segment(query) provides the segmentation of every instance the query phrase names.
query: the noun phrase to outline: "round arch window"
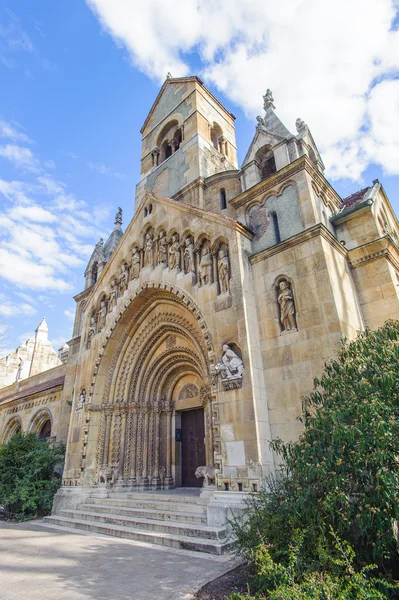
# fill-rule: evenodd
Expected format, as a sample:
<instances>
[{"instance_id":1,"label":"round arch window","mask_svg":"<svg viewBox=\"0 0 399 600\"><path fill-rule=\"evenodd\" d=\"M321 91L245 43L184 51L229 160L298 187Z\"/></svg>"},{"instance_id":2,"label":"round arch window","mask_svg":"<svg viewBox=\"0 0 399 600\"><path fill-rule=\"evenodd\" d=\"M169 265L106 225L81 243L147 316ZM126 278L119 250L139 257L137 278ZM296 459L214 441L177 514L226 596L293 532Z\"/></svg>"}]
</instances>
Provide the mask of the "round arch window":
<instances>
[{"instance_id":1,"label":"round arch window","mask_svg":"<svg viewBox=\"0 0 399 600\"><path fill-rule=\"evenodd\" d=\"M39 439L43 440L47 440L51 435L51 422L49 419L44 422L38 434Z\"/></svg>"}]
</instances>

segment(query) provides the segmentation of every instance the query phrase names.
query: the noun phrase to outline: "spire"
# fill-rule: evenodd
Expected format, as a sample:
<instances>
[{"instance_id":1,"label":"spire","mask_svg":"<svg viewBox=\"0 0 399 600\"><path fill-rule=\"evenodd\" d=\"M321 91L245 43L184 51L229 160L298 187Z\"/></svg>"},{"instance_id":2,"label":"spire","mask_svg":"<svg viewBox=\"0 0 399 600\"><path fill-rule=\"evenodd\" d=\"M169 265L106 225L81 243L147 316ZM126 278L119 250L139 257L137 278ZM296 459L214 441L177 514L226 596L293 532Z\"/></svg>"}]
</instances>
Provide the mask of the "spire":
<instances>
[{"instance_id":1,"label":"spire","mask_svg":"<svg viewBox=\"0 0 399 600\"><path fill-rule=\"evenodd\" d=\"M275 108L273 95L271 90L267 89L265 94L263 97L264 104L263 105L265 112L265 117L263 118L259 116L257 118L258 123L257 128L264 129L272 135L276 135L283 138L292 137L292 135L275 113Z\"/></svg>"},{"instance_id":2,"label":"spire","mask_svg":"<svg viewBox=\"0 0 399 600\"><path fill-rule=\"evenodd\" d=\"M38 326L35 331L35 342L37 342L47 344L48 342L48 333L49 331L47 323L45 318L44 316L41 322Z\"/></svg>"}]
</instances>

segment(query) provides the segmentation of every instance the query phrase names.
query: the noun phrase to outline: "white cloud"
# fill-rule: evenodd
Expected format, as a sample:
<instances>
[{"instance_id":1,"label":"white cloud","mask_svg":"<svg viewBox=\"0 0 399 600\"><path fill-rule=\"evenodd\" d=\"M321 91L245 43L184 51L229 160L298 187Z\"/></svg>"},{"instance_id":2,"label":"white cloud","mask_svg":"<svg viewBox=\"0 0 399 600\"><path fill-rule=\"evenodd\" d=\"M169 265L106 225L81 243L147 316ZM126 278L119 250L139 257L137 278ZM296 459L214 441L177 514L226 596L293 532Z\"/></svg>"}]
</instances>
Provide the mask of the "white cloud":
<instances>
[{"instance_id":1,"label":"white cloud","mask_svg":"<svg viewBox=\"0 0 399 600\"><path fill-rule=\"evenodd\" d=\"M20 131L13 125L3 120L0 120L0 137L10 139L13 141L26 143L33 144L32 140L24 133Z\"/></svg>"},{"instance_id":2,"label":"white cloud","mask_svg":"<svg viewBox=\"0 0 399 600\"><path fill-rule=\"evenodd\" d=\"M118 178L125 178L125 175L115 171L110 167L103 165L105 164L99 163L99 164L88 161L87 164L89 168L96 171L101 174Z\"/></svg>"},{"instance_id":3,"label":"white cloud","mask_svg":"<svg viewBox=\"0 0 399 600\"><path fill-rule=\"evenodd\" d=\"M15 208L9 213L11 218L15 218L19 220L27 220L37 222L47 223L56 221L57 217L49 211L39 206L35 205L29 206L19 206Z\"/></svg>"},{"instance_id":4,"label":"white cloud","mask_svg":"<svg viewBox=\"0 0 399 600\"><path fill-rule=\"evenodd\" d=\"M273 90L278 114L290 129L294 129L295 119L299 116L308 123L319 147L323 153L330 176L358 178L371 161L380 164L389 173L399 173L399 142L395 76L399 69L399 33L391 28L396 5L394 0L367 0L367 10L363 0L288 0L276 3L259 0L201 0L175 0L171 3L160 0L149 0L145 2L118 0L86 0L104 27L120 45L125 47L135 65L158 82L163 81L168 71L174 76L184 76L190 73L188 53L198 52L202 60L202 76L206 82L217 86L252 118L261 111L262 97L267 86ZM391 131L394 139L386 140L386 131Z\"/></svg>"},{"instance_id":5,"label":"white cloud","mask_svg":"<svg viewBox=\"0 0 399 600\"><path fill-rule=\"evenodd\" d=\"M44 164L45 168L50 169L52 169L51 170L56 168L56 164L55 163L52 159L49 159L44 162Z\"/></svg>"},{"instance_id":6,"label":"white cloud","mask_svg":"<svg viewBox=\"0 0 399 600\"><path fill-rule=\"evenodd\" d=\"M0 147L0 157L6 158L8 160L17 168L24 170L30 171L35 173L40 171L40 163L38 159L32 152L29 148L12 144L8 144Z\"/></svg>"},{"instance_id":7,"label":"white cloud","mask_svg":"<svg viewBox=\"0 0 399 600\"><path fill-rule=\"evenodd\" d=\"M64 315L68 317L67 318L73 321L75 317L75 313L73 309L67 309L65 310L64 311Z\"/></svg>"},{"instance_id":8,"label":"white cloud","mask_svg":"<svg viewBox=\"0 0 399 600\"><path fill-rule=\"evenodd\" d=\"M28 303L18 303L12 302L5 296L2 293L0 296L0 315L4 317L23 316L32 316L38 311Z\"/></svg>"}]
</instances>

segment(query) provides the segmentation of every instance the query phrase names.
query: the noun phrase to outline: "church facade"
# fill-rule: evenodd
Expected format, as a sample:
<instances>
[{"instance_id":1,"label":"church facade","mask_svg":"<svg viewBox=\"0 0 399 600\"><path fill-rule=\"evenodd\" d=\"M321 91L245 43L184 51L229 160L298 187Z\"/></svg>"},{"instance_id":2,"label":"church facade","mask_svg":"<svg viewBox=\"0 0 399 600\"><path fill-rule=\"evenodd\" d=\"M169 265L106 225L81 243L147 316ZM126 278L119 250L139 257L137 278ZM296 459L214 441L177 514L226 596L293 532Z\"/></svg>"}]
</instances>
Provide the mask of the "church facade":
<instances>
[{"instance_id":1,"label":"church facade","mask_svg":"<svg viewBox=\"0 0 399 600\"><path fill-rule=\"evenodd\" d=\"M271 439L295 440L300 432L301 399L311 391L314 377L320 376L325 362L334 356L343 337L353 338L360 329L378 327L390 318L399 318L398 286L399 280L398 222L379 181L342 200L325 178L323 161L307 125L299 118L293 135L277 117L270 89L264 96L264 117L258 116L254 139L239 169L233 117L196 77L166 79L142 128L141 179L137 186L134 218L122 232L122 210L117 211L114 230L108 240L97 243L85 273L85 289L76 296L76 316L67 362L63 369L62 395L57 416L58 437L68 443L60 500L69 498L69 507L94 486L105 486L118 492L196 486L202 482L194 477L197 466L216 466L215 482L219 490L243 492L258 490L264 476L276 470L276 458L268 446ZM11 396L0 403L3 410Z\"/></svg>"}]
</instances>

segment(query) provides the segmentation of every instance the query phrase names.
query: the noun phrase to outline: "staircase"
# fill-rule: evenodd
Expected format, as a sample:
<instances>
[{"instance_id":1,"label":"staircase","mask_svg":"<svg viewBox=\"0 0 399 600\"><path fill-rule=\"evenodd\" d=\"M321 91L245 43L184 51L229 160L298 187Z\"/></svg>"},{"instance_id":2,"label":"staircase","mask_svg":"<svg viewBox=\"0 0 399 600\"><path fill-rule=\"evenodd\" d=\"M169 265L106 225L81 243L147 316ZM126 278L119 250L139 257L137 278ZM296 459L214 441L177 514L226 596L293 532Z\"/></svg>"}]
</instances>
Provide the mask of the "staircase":
<instances>
[{"instance_id":1,"label":"staircase","mask_svg":"<svg viewBox=\"0 0 399 600\"><path fill-rule=\"evenodd\" d=\"M219 555L228 551L232 544L225 526L217 527L207 525L206 500L201 500L198 489L185 489L162 492L109 493L106 498L92 494L84 504L80 504L75 510L62 510L59 515L51 515L43 519L43 525L65 528L114 536L137 541Z\"/></svg>"}]
</instances>

